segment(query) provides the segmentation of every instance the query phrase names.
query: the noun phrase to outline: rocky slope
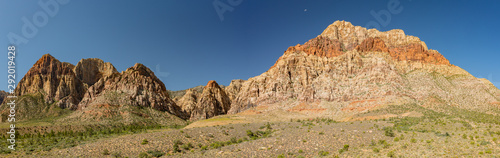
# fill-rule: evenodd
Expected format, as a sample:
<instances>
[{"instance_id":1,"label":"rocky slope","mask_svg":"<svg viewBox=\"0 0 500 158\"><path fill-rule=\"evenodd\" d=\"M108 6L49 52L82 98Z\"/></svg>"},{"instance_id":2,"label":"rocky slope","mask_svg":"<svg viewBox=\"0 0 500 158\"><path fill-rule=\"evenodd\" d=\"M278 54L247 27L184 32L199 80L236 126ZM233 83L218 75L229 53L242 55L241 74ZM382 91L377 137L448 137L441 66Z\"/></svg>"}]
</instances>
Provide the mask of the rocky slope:
<instances>
[{"instance_id":1,"label":"rocky slope","mask_svg":"<svg viewBox=\"0 0 500 158\"><path fill-rule=\"evenodd\" d=\"M230 108L231 102L229 98L226 94L224 90L214 81L209 81L205 87L204 86L203 92L197 102L195 107L191 111L190 119L193 120L205 119L220 115L226 114Z\"/></svg>"},{"instance_id":2,"label":"rocky slope","mask_svg":"<svg viewBox=\"0 0 500 158\"><path fill-rule=\"evenodd\" d=\"M289 102L293 104L282 104L279 108L286 110L291 110L300 103L311 104L321 102L335 103L336 107L326 106L318 107L318 109L328 109L324 112L343 113L353 111L362 111L389 104L397 104L414 103L424 106L450 105L468 109L483 111L491 107L491 103L500 101L499 90L491 84L476 78L457 66L452 65L439 52L427 48L426 44L417 37L407 35L401 30L394 30L383 32L373 29L363 28L344 21L336 21L325 29L319 36L303 44L290 47L285 52L268 71L260 75L249 79L242 84L240 91L232 102L230 113L238 113L255 106Z\"/></svg>"}]
</instances>

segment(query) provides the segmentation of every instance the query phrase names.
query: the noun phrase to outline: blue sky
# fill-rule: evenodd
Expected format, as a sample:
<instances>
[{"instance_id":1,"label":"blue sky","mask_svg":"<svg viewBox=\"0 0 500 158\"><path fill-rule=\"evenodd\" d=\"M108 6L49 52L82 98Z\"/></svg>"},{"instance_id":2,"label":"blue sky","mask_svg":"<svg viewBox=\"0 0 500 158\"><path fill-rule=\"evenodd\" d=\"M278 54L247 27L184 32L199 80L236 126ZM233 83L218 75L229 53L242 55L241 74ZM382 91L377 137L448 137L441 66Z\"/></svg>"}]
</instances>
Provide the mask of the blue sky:
<instances>
[{"instance_id":1,"label":"blue sky","mask_svg":"<svg viewBox=\"0 0 500 158\"><path fill-rule=\"evenodd\" d=\"M217 0L219 9L226 9L221 18L213 4L215 0L207 0L187 1L183 0L117 1L99 1L95 0L71 1L59 5L57 12L46 12L39 3L59 2L55 0L25 1L3 0L0 3L0 42L7 53L7 46L11 44L8 33L24 37L28 43L17 43L17 59L16 57L18 81L43 54L49 53L61 61L69 62L75 65L81 58L99 58L112 63L120 72L138 62L150 67L165 84L167 89L179 90L205 84L210 80L216 80L219 84L228 85L232 79L247 79L267 71L289 46L301 44L318 35L330 24L337 20L351 21L354 25L365 26L370 23L378 23L380 30L402 29L407 34L416 36L425 41L428 47L439 51L453 64L466 70L475 76L489 79L500 88L500 53L498 48L500 33L498 29L500 22L500 1L450 1L391 0L371 1L350 0L330 1L305 1L291 0L283 1L245 0L237 1ZM400 12L390 14L391 18L385 25L379 22L370 12L380 13L389 11L392 5L396 5ZM23 35L24 17L33 24L33 17L37 17L37 33L29 32L30 38ZM7 77L1 77L0 82L1 89L7 89ZM7 67L6 55L0 64ZM49 10L55 10L52 5Z\"/></svg>"}]
</instances>

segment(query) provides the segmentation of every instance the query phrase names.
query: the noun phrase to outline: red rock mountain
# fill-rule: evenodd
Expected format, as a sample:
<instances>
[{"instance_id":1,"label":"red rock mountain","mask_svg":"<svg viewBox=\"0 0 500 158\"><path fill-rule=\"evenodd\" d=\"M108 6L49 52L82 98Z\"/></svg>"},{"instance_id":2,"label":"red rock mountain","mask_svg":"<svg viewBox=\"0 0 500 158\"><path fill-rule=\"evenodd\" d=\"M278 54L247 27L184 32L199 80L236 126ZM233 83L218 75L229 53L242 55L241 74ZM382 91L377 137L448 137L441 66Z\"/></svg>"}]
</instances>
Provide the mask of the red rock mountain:
<instances>
[{"instance_id":1,"label":"red rock mountain","mask_svg":"<svg viewBox=\"0 0 500 158\"><path fill-rule=\"evenodd\" d=\"M65 62L61 62L49 54L45 54L40 58L20 81L15 90L15 94L18 96L29 94L40 93L44 95L44 101L50 104L55 102L60 108L67 108L76 109L79 102L82 98L83 94L86 90L86 87L81 80L77 78L73 70L74 65Z\"/></svg>"},{"instance_id":2,"label":"red rock mountain","mask_svg":"<svg viewBox=\"0 0 500 158\"><path fill-rule=\"evenodd\" d=\"M149 107L156 110L169 113L184 119L189 118L170 98L163 83L158 79L150 69L141 64L137 64L121 73L118 73L116 69L111 63L107 63L95 58L89 59L83 59L78 62L77 66L57 60L52 56L48 54L42 56L21 80L18 85L15 91L16 95L21 96L29 95L40 96L49 107L42 107L40 108L53 109L50 105L54 104L62 108L68 108L74 110L78 109L83 110L90 106L97 107L101 107L105 105L113 105L115 106L128 105L139 107ZM23 103L30 104L22 107L33 106L39 100L27 100L26 96ZM94 111L100 108L93 108ZM106 112L101 110L99 113Z\"/></svg>"},{"instance_id":3,"label":"red rock mountain","mask_svg":"<svg viewBox=\"0 0 500 158\"><path fill-rule=\"evenodd\" d=\"M271 106L290 111L297 109L299 105L314 105L316 110L320 109L321 113L328 115L335 114L342 114L353 110L357 111L367 110L390 104L403 104L410 103L425 106L451 105L456 107L484 111L493 103L500 101L500 91L485 79L478 79L459 67L452 65L445 57L435 50L428 49L426 44L417 37L407 35L401 30L392 30L385 32L381 32L375 29L368 29L343 21L336 21L325 29L320 35L303 44L289 47L269 70L260 75L243 82L239 91L232 100L231 108L229 113L237 113L256 106L270 107Z\"/></svg>"},{"instance_id":4,"label":"red rock mountain","mask_svg":"<svg viewBox=\"0 0 500 158\"><path fill-rule=\"evenodd\" d=\"M170 98L163 83L158 79L150 69L141 64L138 63L121 73L113 73L112 75L102 78L88 89L78 107L83 110L90 106L113 105L129 105L143 107L149 107L161 111L165 111L182 118L186 118L189 117L182 113L181 108L176 105Z\"/></svg>"}]
</instances>

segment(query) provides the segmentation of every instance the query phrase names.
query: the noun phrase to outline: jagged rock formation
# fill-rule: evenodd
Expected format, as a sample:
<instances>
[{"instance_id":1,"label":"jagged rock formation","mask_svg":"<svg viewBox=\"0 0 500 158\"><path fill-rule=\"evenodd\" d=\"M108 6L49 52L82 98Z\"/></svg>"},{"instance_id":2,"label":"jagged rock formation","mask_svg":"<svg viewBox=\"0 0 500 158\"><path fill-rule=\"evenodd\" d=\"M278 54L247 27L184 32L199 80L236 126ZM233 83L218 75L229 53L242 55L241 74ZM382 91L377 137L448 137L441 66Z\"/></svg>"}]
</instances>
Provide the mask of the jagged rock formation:
<instances>
[{"instance_id":1,"label":"jagged rock formation","mask_svg":"<svg viewBox=\"0 0 500 158\"><path fill-rule=\"evenodd\" d=\"M240 91L242 84L246 81L244 80L239 79L235 80L232 80L229 86L225 87L224 89L227 95L232 102L236 97L236 96Z\"/></svg>"},{"instance_id":2,"label":"jagged rock formation","mask_svg":"<svg viewBox=\"0 0 500 158\"><path fill-rule=\"evenodd\" d=\"M121 73L118 73L115 67L110 63L106 63L99 59L83 59L75 66L68 63L64 63L59 61L47 53L41 57L21 80L16 88L15 93L19 98L19 113L27 114L31 111L36 111L46 113L46 115L33 115L33 117L19 117L19 119L31 119L42 118L46 116L60 116L68 111L57 110L56 106L73 110L81 109L78 115L74 117L77 120L89 120L79 116L90 115L85 117L98 118L105 115L110 116L122 117L133 112L134 116L129 118L141 117L145 118L158 117L171 118L177 116L184 119L189 118L170 98L163 83L154 75L154 73L142 64L137 64ZM2 106L2 119L4 119L7 109ZM153 122L166 122L160 119ZM109 107L124 107L122 108L112 108L110 111ZM140 107L139 110L143 113L137 111L136 107ZM147 109L154 109L159 111L152 111ZM91 106L90 111L86 109ZM144 107L149 107L151 108L141 109ZM132 119L128 122L134 122Z\"/></svg>"},{"instance_id":3,"label":"jagged rock formation","mask_svg":"<svg viewBox=\"0 0 500 158\"><path fill-rule=\"evenodd\" d=\"M204 87L203 92L200 97L196 105L192 111L191 110L191 115L190 119L193 120L205 119L220 115L226 114L229 111L231 103L229 98L224 91L214 80L208 82L206 86Z\"/></svg>"},{"instance_id":4,"label":"jagged rock formation","mask_svg":"<svg viewBox=\"0 0 500 158\"><path fill-rule=\"evenodd\" d=\"M185 96L175 98L174 101L174 102L180 106L183 112L190 116L191 116L191 112L195 109L196 105L201 94L196 91L195 89L191 88L187 90L186 91L184 95Z\"/></svg>"},{"instance_id":5,"label":"jagged rock formation","mask_svg":"<svg viewBox=\"0 0 500 158\"><path fill-rule=\"evenodd\" d=\"M50 104L56 102L59 107L66 108L76 109L76 106L83 96L83 94L86 90L86 88L79 78L77 78L73 70L74 65L65 62L61 62L49 54L45 54L39 59L21 80L18 84L15 90L15 95L19 96L27 94L43 93L45 102Z\"/></svg>"},{"instance_id":6,"label":"jagged rock formation","mask_svg":"<svg viewBox=\"0 0 500 158\"><path fill-rule=\"evenodd\" d=\"M249 79L242 84L240 91L232 101L230 113L237 113L254 106L266 105L288 101L308 103L322 101L338 103L342 108L347 109L354 107L366 107L361 109L373 108L379 105L393 104L414 103L424 106L449 105L482 111L492 103L500 100L498 95L500 91L491 84L486 83L476 78L457 66L452 65L437 51L428 49L425 43L416 37L405 35L402 30L394 30L383 32L373 29L363 28L344 21L336 21L325 29L322 34L304 44L290 47L285 52L268 71L260 75ZM287 110L292 109L291 105L283 105L283 109Z\"/></svg>"},{"instance_id":7,"label":"jagged rock formation","mask_svg":"<svg viewBox=\"0 0 500 158\"><path fill-rule=\"evenodd\" d=\"M111 63L102 61L101 59L95 58L90 58L88 59L81 59L77 64L74 69L77 78L78 78L83 81L82 82L86 84L90 87L91 86L100 79L104 77L112 75L114 73L119 73L116 69Z\"/></svg>"},{"instance_id":8,"label":"jagged rock formation","mask_svg":"<svg viewBox=\"0 0 500 158\"><path fill-rule=\"evenodd\" d=\"M187 117L181 110L170 98L163 83L158 79L150 69L141 64L138 63L121 73L115 73L109 76L102 78L87 90L84 97L78 107L83 110L90 106L99 106L104 104L115 105L129 105L143 107L149 107L161 111L165 111L185 119Z\"/></svg>"}]
</instances>

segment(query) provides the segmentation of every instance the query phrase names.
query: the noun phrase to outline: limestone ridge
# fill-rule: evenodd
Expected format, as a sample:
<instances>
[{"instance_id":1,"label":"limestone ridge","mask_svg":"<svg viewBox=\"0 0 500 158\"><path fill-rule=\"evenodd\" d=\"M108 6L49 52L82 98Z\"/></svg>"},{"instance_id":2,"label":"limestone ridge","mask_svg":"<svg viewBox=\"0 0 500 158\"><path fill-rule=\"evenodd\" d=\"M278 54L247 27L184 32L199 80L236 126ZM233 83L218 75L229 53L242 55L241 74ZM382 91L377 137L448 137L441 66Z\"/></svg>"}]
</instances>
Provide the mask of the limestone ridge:
<instances>
[{"instance_id":1,"label":"limestone ridge","mask_svg":"<svg viewBox=\"0 0 500 158\"><path fill-rule=\"evenodd\" d=\"M385 32L381 32L375 29L368 29L343 21L336 21L325 29L323 33L303 44L289 47L269 70L260 75L243 82L239 91L232 101L230 113L237 113L254 106L278 103L293 100L297 102L312 102L321 101L334 102L347 106L367 106L369 105L351 105L350 103L366 100L379 100L378 104L407 103L416 103L422 105L452 105L463 108L480 110L499 100L500 90L474 77L464 70L452 64L437 51L428 49L426 44L417 37L407 35L401 30L392 30ZM433 98L438 98L444 102L436 102ZM281 108L287 109L292 107L285 106Z\"/></svg>"},{"instance_id":2,"label":"limestone ridge","mask_svg":"<svg viewBox=\"0 0 500 158\"><path fill-rule=\"evenodd\" d=\"M229 98L226 94L224 90L214 81L213 80L208 82L206 86L204 87L203 92L200 96L196 105L192 110L190 119L193 120L205 119L220 115L226 114L229 110L230 108L231 102Z\"/></svg>"}]
</instances>

